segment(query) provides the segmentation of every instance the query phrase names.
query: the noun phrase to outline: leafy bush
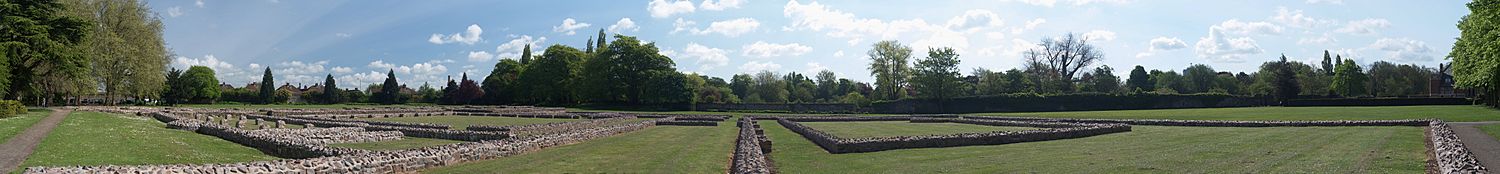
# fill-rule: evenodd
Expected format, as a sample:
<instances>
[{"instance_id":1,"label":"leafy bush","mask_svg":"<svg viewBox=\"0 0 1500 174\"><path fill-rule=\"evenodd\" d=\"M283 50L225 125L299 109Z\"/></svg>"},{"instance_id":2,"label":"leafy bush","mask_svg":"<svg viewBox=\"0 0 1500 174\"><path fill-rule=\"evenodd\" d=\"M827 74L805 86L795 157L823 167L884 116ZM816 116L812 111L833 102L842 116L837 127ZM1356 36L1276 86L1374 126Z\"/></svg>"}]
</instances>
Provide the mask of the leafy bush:
<instances>
[{"instance_id":1,"label":"leafy bush","mask_svg":"<svg viewBox=\"0 0 1500 174\"><path fill-rule=\"evenodd\" d=\"M20 114L24 114L28 112L27 109L21 102L13 100L0 100L0 118L4 118L13 117Z\"/></svg>"}]
</instances>

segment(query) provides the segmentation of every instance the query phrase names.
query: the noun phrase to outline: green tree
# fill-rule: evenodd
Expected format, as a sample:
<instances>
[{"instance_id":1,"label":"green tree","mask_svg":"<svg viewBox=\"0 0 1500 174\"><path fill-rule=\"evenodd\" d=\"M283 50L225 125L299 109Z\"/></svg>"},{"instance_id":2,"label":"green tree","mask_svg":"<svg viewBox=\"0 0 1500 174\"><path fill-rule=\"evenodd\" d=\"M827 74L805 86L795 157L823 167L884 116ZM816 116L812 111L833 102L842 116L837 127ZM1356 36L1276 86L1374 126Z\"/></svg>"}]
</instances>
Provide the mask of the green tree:
<instances>
[{"instance_id":1,"label":"green tree","mask_svg":"<svg viewBox=\"0 0 1500 174\"><path fill-rule=\"evenodd\" d=\"M1197 93L1208 92L1216 86L1218 80L1217 77L1217 73L1213 68L1203 64L1194 64L1183 70L1183 76L1185 84L1187 90L1178 92L1187 93Z\"/></svg>"},{"instance_id":2,"label":"green tree","mask_svg":"<svg viewBox=\"0 0 1500 174\"><path fill-rule=\"evenodd\" d=\"M748 97L751 95L750 92L751 87L755 84L752 75L748 74L737 74L732 77L729 86L734 95L744 97Z\"/></svg>"},{"instance_id":3,"label":"green tree","mask_svg":"<svg viewBox=\"0 0 1500 174\"><path fill-rule=\"evenodd\" d=\"M656 80L680 80L680 73L676 72L675 65L670 58L659 54L659 50L654 43L644 43L631 36L616 35L616 39L605 49L601 50L599 54L585 63L584 78L587 85L594 87L589 92L594 100L615 101L622 98L624 102L640 103L646 95L677 95L673 94L648 93L652 85L665 85L665 83L650 84ZM668 72L676 73L677 77L671 76ZM651 79L653 78L677 78L675 79Z\"/></svg>"},{"instance_id":4,"label":"green tree","mask_svg":"<svg viewBox=\"0 0 1500 174\"><path fill-rule=\"evenodd\" d=\"M1035 92L1030 82L1028 82L1028 74L1018 69L1013 68L1005 72L1006 93L1033 92Z\"/></svg>"},{"instance_id":5,"label":"green tree","mask_svg":"<svg viewBox=\"0 0 1500 174\"><path fill-rule=\"evenodd\" d=\"M400 86L396 78L393 69L388 71L387 78L384 80L378 93L376 93L377 102L384 104L397 104L402 103L400 100ZM266 89L266 87L262 87L262 89Z\"/></svg>"},{"instance_id":6,"label":"green tree","mask_svg":"<svg viewBox=\"0 0 1500 174\"><path fill-rule=\"evenodd\" d=\"M187 88L184 81L183 75L183 71L172 67L165 75L165 85L162 99L165 104L169 105L173 105L185 102L187 99Z\"/></svg>"},{"instance_id":7,"label":"green tree","mask_svg":"<svg viewBox=\"0 0 1500 174\"><path fill-rule=\"evenodd\" d=\"M1344 63L1339 64L1335 69L1335 75L1332 84L1330 85L1334 92L1342 96L1353 97L1365 95L1367 91L1366 86L1366 81L1368 77L1364 74L1360 66L1356 64L1353 60L1344 60Z\"/></svg>"},{"instance_id":8,"label":"green tree","mask_svg":"<svg viewBox=\"0 0 1500 174\"><path fill-rule=\"evenodd\" d=\"M1137 65L1132 70L1126 83L1129 90L1136 91L1147 91L1155 89L1154 85L1155 81L1150 78L1150 74L1145 70L1143 66Z\"/></svg>"},{"instance_id":9,"label":"green tree","mask_svg":"<svg viewBox=\"0 0 1500 174\"><path fill-rule=\"evenodd\" d=\"M530 60L532 59L531 48L532 47L530 44L526 44L523 49L523 51L520 58L520 63L523 64L529 64Z\"/></svg>"},{"instance_id":10,"label":"green tree","mask_svg":"<svg viewBox=\"0 0 1500 174\"><path fill-rule=\"evenodd\" d=\"M522 85L532 102L550 104L570 104L574 101L572 89L576 88L574 83L579 73L580 66L586 54L574 48L558 44L548 47L543 55L531 64L526 65L526 69L519 79L520 85Z\"/></svg>"},{"instance_id":11,"label":"green tree","mask_svg":"<svg viewBox=\"0 0 1500 174\"><path fill-rule=\"evenodd\" d=\"M893 40L876 42L867 53L871 61L868 68L876 80L874 98L878 99L891 100L901 99L906 96L906 87L911 69L909 65L911 54L911 48Z\"/></svg>"},{"instance_id":12,"label":"green tree","mask_svg":"<svg viewBox=\"0 0 1500 174\"><path fill-rule=\"evenodd\" d=\"M817 100L824 101L834 101L838 95L845 94L843 93L839 93L838 88L838 77L833 71L825 69L817 73L816 77L816 87L817 85L816 96Z\"/></svg>"},{"instance_id":13,"label":"green tree","mask_svg":"<svg viewBox=\"0 0 1500 174\"><path fill-rule=\"evenodd\" d=\"M785 87L788 93L787 101L792 102L810 102L815 100L814 95L815 86L812 81L805 76L801 74L793 72L790 72L783 76L783 81L786 86Z\"/></svg>"},{"instance_id":14,"label":"green tree","mask_svg":"<svg viewBox=\"0 0 1500 174\"><path fill-rule=\"evenodd\" d=\"M768 103L781 103L788 102L790 93L788 89L785 81L774 72L768 71L762 71L754 75L754 82L750 93L750 97L745 98L747 102Z\"/></svg>"},{"instance_id":15,"label":"green tree","mask_svg":"<svg viewBox=\"0 0 1500 174\"><path fill-rule=\"evenodd\" d=\"M1008 93L1010 89L1008 89L1009 85L1005 77L1007 75L1003 72L997 72L981 68L976 68L970 73L978 77L978 83L975 87L975 93L978 95L996 95Z\"/></svg>"},{"instance_id":16,"label":"green tree","mask_svg":"<svg viewBox=\"0 0 1500 174\"><path fill-rule=\"evenodd\" d=\"M115 101L124 95L139 99L154 98L158 97L164 84L164 73L170 56L162 38L162 24L159 18L155 16L145 4L134 0L104 1L68 0L63 2L70 8L64 13L68 16L87 21L93 25L80 46L83 55L92 58L88 64L91 78L82 78L75 81L83 81L96 85L86 85L100 87L108 101Z\"/></svg>"},{"instance_id":17,"label":"green tree","mask_svg":"<svg viewBox=\"0 0 1500 174\"><path fill-rule=\"evenodd\" d=\"M1293 64L1301 64L1299 63L1287 61L1285 55L1282 55L1279 60L1272 65L1273 70L1271 76L1274 96L1280 101L1286 101L1297 97L1297 94L1301 91L1299 83L1297 80L1295 73L1292 68Z\"/></svg>"},{"instance_id":18,"label":"green tree","mask_svg":"<svg viewBox=\"0 0 1500 174\"><path fill-rule=\"evenodd\" d=\"M596 37L597 41L593 43L597 45L594 46L595 50L599 50L601 51L605 49L607 49L607 36L604 31L605 30L601 28L598 33Z\"/></svg>"},{"instance_id":19,"label":"green tree","mask_svg":"<svg viewBox=\"0 0 1500 174\"><path fill-rule=\"evenodd\" d=\"M76 17L58 14L62 10L67 10L66 6L56 1L0 1L0 28L0 58L5 58L7 70L0 72L0 83L7 87L0 87L7 99L44 103L57 94L92 87L91 85L73 86L78 84L65 84L47 85L63 80L91 79L86 77L89 57L80 53L76 48L89 33L89 22ZM39 94L42 96L28 96L28 94ZM74 89L63 89L71 86ZM50 90L45 88L55 88Z\"/></svg>"},{"instance_id":20,"label":"green tree","mask_svg":"<svg viewBox=\"0 0 1500 174\"><path fill-rule=\"evenodd\" d=\"M488 76L483 80L482 85L486 95L483 100L493 104L510 104L515 102L519 99L518 80L525 68L525 66L517 61L512 59L503 59L496 63L494 68ZM459 85L455 83L451 85L456 89Z\"/></svg>"},{"instance_id":21,"label":"green tree","mask_svg":"<svg viewBox=\"0 0 1500 174\"><path fill-rule=\"evenodd\" d=\"M1090 43L1088 38L1069 33L1060 38L1045 38L1034 48L1026 50L1022 55L1027 71L1038 77L1038 81L1044 85L1039 85L1040 91L1051 92L1073 92L1072 82L1078 73L1087 67L1104 59L1102 50L1096 48Z\"/></svg>"},{"instance_id":22,"label":"green tree","mask_svg":"<svg viewBox=\"0 0 1500 174\"><path fill-rule=\"evenodd\" d=\"M1452 71L1456 87L1483 91L1482 101L1492 106L1500 106L1500 96L1500 74L1500 51L1500 35L1494 34L1500 31L1500 3L1495 0L1475 0L1466 4L1471 12L1462 18L1457 25L1460 34L1447 58L1452 60Z\"/></svg>"},{"instance_id":23,"label":"green tree","mask_svg":"<svg viewBox=\"0 0 1500 174\"><path fill-rule=\"evenodd\" d=\"M1156 83L1154 85L1157 89L1153 90L1156 92L1163 93L1181 93L1188 90L1184 77L1180 75L1174 71L1166 71L1164 72L1156 70L1152 70L1150 79L1156 80Z\"/></svg>"},{"instance_id":24,"label":"green tree","mask_svg":"<svg viewBox=\"0 0 1500 174\"><path fill-rule=\"evenodd\" d=\"M1102 66L1095 68L1093 72L1089 73L1092 77L1092 79L1085 81L1092 92L1098 92L1111 93L1119 91L1120 83L1118 76L1113 75L1113 69L1106 65L1102 65Z\"/></svg>"},{"instance_id":25,"label":"green tree","mask_svg":"<svg viewBox=\"0 0 1500 174\"><path fill-rule=\"evenodd\" d=\"M1399 65L1384 61L1379 61L1372 64L1368 71L1370 93L1379 96L1397 96L1423 94L1427 91L1429 81L1434 71L1417 65Z\"/></svg>"},{"instance_id":26,"label":"green tree","mask_svg":"<svg viewBox=\"0 0 1500 174\"><path fill-rule=\"evenodd\" d=\"M1325 50L1323 55L1323 59L1321 64L1321 68L1318 73L1321 73L1327 76L1333 76L1334 74L1334 65L1332 57L1330 57L1330 55L1329 51Z\"/></svg>"},{"instance_id":27,"label":"green tree","mask_svg":"<svg viewBox=\"0 0 1500 174\"><path fill-rule=\"evenodd\" d=\"M589 53L590 54L594 53L594 38L592 35L587 41L587 42L584 46L586 49L585 53Z\"/></svg>"},{"instance_id":28,"label":"green tree","mask_svg":"<svg viewBox=\"0 0 1500 174\"><path fill-rule=\"evenodd\" d=\"M947 100L960 95L961 91L959 87L963 84L957 66L960 62L958 54L951 48L943 47L945 48L929 48L927 57L917 61L912 80L912 85L916 90L920 97L939 100L940 104Z\"/></svg>"},{"instance_id":29,"label":"green tree","mask_svg":"<svg viewBox=\"0 0 1500 174\"><path fill-rule=\"evenodd\" d=\"M340 96L341 90L338 88L335 80L331 74L328 74L325 79L323 90L323 99L325 103L330 104L334 104L341 103L342 97Z\"/></svg>"},{"instance_id":30,"label":"green tree","mask_svg":"<svg viewBox=\"0 0 1500 174\"><path fill-rule=\"evenodd\" d=\"M213 69L203 66L192 66L182 76L183 82L183 86L186 87L186 98L193 103L213 103L220 95L219 83L215 76L215 73Z\"/></svg>"},{"instance_id":31,"label":"green tree","mask_svg":"<svg viewBox=\"0 0 1500 174\"><path fill-rule=\"evenodd\" d=\"M274 103L274 94L276 87L274 80L274 77L269 66L264 71L262 79L259 86L259 96L261 104L269 104Z\"/></svg>"}]
</instances>

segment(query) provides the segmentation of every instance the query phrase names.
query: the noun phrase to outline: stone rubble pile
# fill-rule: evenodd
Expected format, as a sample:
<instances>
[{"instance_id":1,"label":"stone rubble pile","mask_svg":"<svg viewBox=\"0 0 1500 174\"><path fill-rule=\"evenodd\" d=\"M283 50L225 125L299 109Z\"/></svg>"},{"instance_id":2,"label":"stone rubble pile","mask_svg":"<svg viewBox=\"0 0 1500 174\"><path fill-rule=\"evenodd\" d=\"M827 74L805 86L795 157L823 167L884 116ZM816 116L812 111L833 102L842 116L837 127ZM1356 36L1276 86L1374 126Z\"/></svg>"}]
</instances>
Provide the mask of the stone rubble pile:
<instances>
[{"instance_id":1,"label":"stone rubble pile","mask_svg":"<svg viewBox=\"0 0 1500 174\"><path fill-rule=\"evenodd\" d=\"M1319 121L1232 121L1210 120L1179 120L1157 119L1089 119L1067 118L1044 118L1022 117L978 116L962 116L962 118L973 119L1000 120L1029 121L1064 122L1085 123L1099 123L1145 125L1172 126L1226 127L1298 127L1321 126L1427 126L1432 120L1423 119L1419 120L1415 119L1405 120L1341 120Z\"/></svg>"},{"instance_id":2,"label":"stone rubble pile","mask_svg":"<svg viewBox=\"0 0 1500 174\"><path fill-rule=\"evenodd\" d=\"M736 142L736 148L732 157L732 165L730 173L739 174L762 173L776 173L773 164L768 155L771 151L771 142L764 134L764 130L751 119L745 118L740 118L737 125L740 129Z\"/></svg>"},{"instance_id":3,"label":"stone rubble pile","mask_svg":"<svg viewBox=\"0 0 1500 174\"><path fill-rule=\"evenodd\" d=\"M514 135L548 134L573 130L604 126L616 122L618 122L636 118L630 115L625 117L616 117L583 121L562 122L538 124L524 125L499 126L479 125L471 125L465 129L471 131L490 132L508 132Z\"/></svg>"},{"instance_id":4,"label":"stone rubble pile","mask_svg":"<svg viewBox=\"0 0 1500 174\"><path fill-rule=\"evenodd\" d=\"M1130 131L1130 126L1123 124L1093 124L1073 123L1067 127L1060 126L1055 122L1033 122L1011 121L952 119L946 121L960 123L981 123L987 125L1018 126L1033 127L1057 127L1048 129L1016 131L1005 131L940 135L881 137L845 139L808 127L790 119L777 119L778 123L792 131L800 134L831 153L846 153L869 152L898 149L915 148L946 147L978 145L989 145L1041 141L1076 138ZM929 122L937 120L923 120Z\"/></svg>"},{"instance_id":5,"label":"stone rubble pile","mask_svg":"<svg viewBox=\"0 0 1500 174\"><path fill-rule=\"evenodd\" d=\"M1461 142L1458 137L1445 122L1439 120L1435 121L1431 121L1427 130L1427 136L1432 154L1436 164L1437 172L1446 174L1473 173L1488 173L1488 169L1483 166L1475 159L1474 154L1465 147Z\"/></svg>"},{"instance_id":6,"label":"stone rubble pile","mask_svg":"<svg viewBox=\"0 0 1500 174\"><path fill-rule=\"evenodd\" d=\"M297 129L271 129L253 130L249 133L256 136L278 136L293 139L303 139L310 142L322 144L351 143L376 142L383 141L400 140L404 135L398 131L367 131L363 128L357 127L338 127L336 128L319 128Z\"/></svg>"},{"instance_id":7,"label":"stone rubble pile","mask_svg":"<svg viewBox=\"0 0 1500 174\"><path fill-rule=\"evenodd\" d=\"M467 141L500 140L511 136L510 134L503 132L460 130L427 128L383 125L373 125L362 122L354 122L341 120L335 121L331 121L317 120L283 116L255 115L249 115L246 117L269 120L282 121L294 124L309 124L322 125L332 127L359 127L373 131L399 131L406 136Z\"/></svg>"}]
</instances>

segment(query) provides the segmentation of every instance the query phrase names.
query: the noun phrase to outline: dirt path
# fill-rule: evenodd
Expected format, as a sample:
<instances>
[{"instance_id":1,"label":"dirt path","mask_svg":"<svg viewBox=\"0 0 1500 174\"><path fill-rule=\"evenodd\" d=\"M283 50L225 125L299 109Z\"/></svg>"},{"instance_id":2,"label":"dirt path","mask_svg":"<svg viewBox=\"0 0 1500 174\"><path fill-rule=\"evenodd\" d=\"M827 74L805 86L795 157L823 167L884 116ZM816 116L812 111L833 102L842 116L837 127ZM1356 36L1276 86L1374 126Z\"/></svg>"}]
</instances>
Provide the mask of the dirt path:
<instances>
[{"instance_id":1,"label":"dirt path","mask_svg":"<svg viewBox=\"0 0 1500 174\"><path fill-rule=\"evenodd\" d=\"M1500 140L1497 140L1495 137L1488 135L1476 127L1477 126L1492 124L1500 124L1500 122L1448 122L1455 134L1459 137L1463 145L1473 152L1478 161L1487 168L1494 170L1500 167Z\"/></svg>"},{"instance_id":2,"label":"dirt path","mask_svg":"<svg viewBox=\"0 0 1500 174\"><path fill-rule=\"evenodd\" d=\"M6 141L4 144L0 144L0 171L8 171L17 170L17 167L31 154L35 148L60 122L64 120L71 110L54 109L50 115L19 134Z\"/></svg>"}]
</instances>

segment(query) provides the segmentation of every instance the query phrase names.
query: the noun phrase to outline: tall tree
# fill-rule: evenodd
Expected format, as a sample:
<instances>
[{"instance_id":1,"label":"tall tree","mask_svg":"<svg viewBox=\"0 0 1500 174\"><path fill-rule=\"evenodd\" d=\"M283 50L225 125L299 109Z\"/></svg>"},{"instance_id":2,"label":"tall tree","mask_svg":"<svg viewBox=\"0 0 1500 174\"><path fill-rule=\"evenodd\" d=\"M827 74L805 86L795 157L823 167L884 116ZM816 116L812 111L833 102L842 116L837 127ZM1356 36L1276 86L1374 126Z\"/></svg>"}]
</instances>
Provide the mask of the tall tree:
<instances>
[{"instance_id":1,"label":"tall tree","mask_svg":"<svg viewBox=\"0 0 1500 174\"><path fill-rule=\"evenodd\" d=\"M80 19L84 19L93 25L81 45L82 54L92 58L88 64L91 78L81 78L76 80L92 83L89 87L96 86L100 87L108 101L117 101L117 98L127 96L139 99L156 98L164 84L164 72L170 56L161 37L162 27L161 21L144 3L132 0L102 1L68 0L63 2L70 7L65 14Z\"/></svg>"},{"instance_id":2,"label":"tall tree","mask_svg":"<svg viewBox=\"0 0 1500 174\"><path fill-rule=\"evenodd\" d=\"M259 91L258 95L259 101L263 104L270 104L274 102L274 96L276 86L274 81L274 77L269 66L264 71L262 79L259 86Z\"/></svg>"},{"instance_id":3,"label":"tall tree","mask_svg":"<svg viewBox=\"0 0 1500 174\"><path fill-rule=\"evenodd\" d=\"M165 75L165 84L162 100L166 104L173 105L185 102L187 97L186 93L187 89L183 80L183 71L172 67Z\"/></svg>"},{"instance_id":4,"label":"tall tree","mask_svg":"<svg viewBox=\"0 0 1500 174\"><path fill-rule=\"evenodd\" d=\"M903 98L906 94L905 89L910 73L911 68L909 65L911 54L911 48L893 40L876 42L868 52L871 62L868 68L876 79L874 98L886 100L894 100Z\"/></svg>"},{"instance_id":5,"label":"tall tree","mask_svg":"<svg viewBox=\"0 0 1500 174\"><path fill-rule=\"evenodd\" d=\"M1102 50L1098 50L1090 43L1088 38L1069 33L1060 38L1044 38L1037 48L1029 49L1021 54L1028 69L1032 71L1047 83L1046 87L1059 87L1062 89L1047 89L1051 91L1071 92L1071 82L1077 73L1084 68L1103 60L1104 56Z\"/></svg>"},{"instance_id":6,"label":"tall tree","mask_svg":"<svg viewBox=\"0 0 1500 174\"><path fill-rule=\"evenodd\" d=\"M214 70L204 66L192 66L182 76L184 84L183 85L187 91L185 93L188 100L194 103L211 103L220 97L219 83L215 76Z\"/></svg>"},{"instance_id":7,"label":"tall tree","mask_svg":"<svg viewBox=\"0 0 1500 174\"><path fill-rule=\"evenodd\" d=\"M340 94L342 91L338 88L335 80L331 74L328 74L325 79L323 90L323 98L324 102L330 104L334 104L341 103L342 98Z\"/></svg>"},{"instance_id":8,"label":"tall tree","mask_svg":"<svg viewBox=\"0 0 1500 174\"><path fill-rule=\"evenodd\" d=\"M1471 12L1459 21L1457 27L1461 32L1447 58L1452 60L1452 70L1456 87L1483 91L1482 101L1492 106L1500 106L1500 82L1500 35L1494 34L1500 31L1500 0L1475 0L1466 4Z\"/></svg>"},{"instance_id":9,"label":"tall tree","mask_svg":"<svg viewBox=\"0 0 1500 174\"><path fill-rule=\"evenodd\" d=\"M1098 92L1111 93L1120 91L1120 84L1119 77L1113 74L1113 69L1106 64L1096 68L1090 73L1093 78L1085 83L1090 88L1092 92Z\"/></svg>"},{"instance_id":10,"label":"tall tree","mask_svg":"<svg viewBox=\"0 0 1500 174\"><path fill-rule=\"evenodd\" d=\"M1297 62L1288 62L1284 54L1283 54L1273 67L1273 74L1271 74L1273 82L1273 95L1280 101L1286 101L1295 98L1301 90L1296 77L1295 73L1292 69L1292 64Z\"/></svg>"},{"instance_id":11,"label":"tall tree","mask_svg":"<svg viewBox=\"0 0 1500 174\"><path fill-rule=\"evenodd\" d=\"M549 46L544 54L531 64L527 64L525 72L518 79L528 97L531 102L549 104L572 104L573 100L573 89L577 88L577 80L583 59L587 55L575 48L558 44Z\"/></svg>"},{"instance_id":12,"label":"tall tree","mask_svg":"<svg viewBox=\"0 0 1500 174\"><path fill-rule=\"evenodd\" d=\"M607 43L606 38L607 40L607 35L605 34L604 29L601 28L598 33L597 38L596 37L597 41L593 43L597 45L594 46L596 51L597 50L602 50L606 49Z\"/></svg>"},{"instance_id":13,"label":"tall tree","mask_svg":"<svg viewBox=\"0 0 1500 174\"><path fill-rule=\"evenodd\" d=\"M1397 96L1421 94L1427 92L1428 84L1431 77L1434 71L1427 68L1412 64L1410 65L1399 65L1384 61L1379 61L1372 64L1368 70L1370 94L1378 96Z\"/></svg>"},{"instance_id":14,"label":"tall tree","mask_svg":"<svg viewBox=\"0 0 1500 174\"><path fill-rule=\"evenodd\" d=\"M583 45L586 49L585 53L589 53L590 54L594 53L595 47L593 46L594 44L594 37L592 36L587 40L587 44Z\"/></svg>"},{"instance_id":15,"label":"tall tree","mask_svg":"<svg viewBox=\"0 0 1500 174\"><path fill-rule=\"evenodd\" d=\"M479 87L478 83L468 78L467 77L467 73L463 73L460 84L457 89L458 93L455 98L456 102L455 104L471 104L478 103L474 100L484 96L484 91Z\"/></svg>"},{"instance_id":16,"label":"tall tree","mask_svg":"<svg viewBox=\"0 0 1500 174\"><path fill-rule=\"evenodd\" d=\"M515 102L519 99L518 80L525 68L525 66L517 61L512 59L503 59L497 63L489 75L484 79L482 88L484 89L486 97L482 100L492 104L510 104ZM452 84L456 88L459 84Z\"/></svg>"},{"instance_id":17,"label":"tall tree","mask_svg":"<svg viewBox=\"0 0 1500 174\"><path fill-rule=\"evenodd\" d=\"M1335 75L1330 88L1339 95L1349 97L1355 97L1365 95L1367 91L1366 88L1366 81L1368 77L1364 73L1360 66L1352 60L1345 60L1345 62L1338 65L1335 70Z\"/></svg>"},{"instance_id":18,"label":"tall tree","mask_svg":"<svg viewBox=\"0 0 1500 174\"><path fill-rule=\"evenodd\" d=\"M531 48L532 47L529 43L524 46L523 51L520 58L520 63L523 64L529 64L530 60L532 59Z\"/></svg>"},{"instance_id":19,"label":"tall tree","mask_svg":"<svg viewBox=\"0 0 1500 174\"><path fill-rule=\"evenodd\" d=\"M847 94L845 93L838 93L838 78L834 72L826 69L819 72L816 76L816 84L817 88L816 93L816 99L826 101L831 101L835 100L838 95Z\"/></svg>"},{"instance_id":20,"label":"tall tree","mask_svg":"<svg viewBox=\"0 0 1500 174\"><path fill-rule=\"evenodd\" d=\"M762 71L754 75L754 84L749 95L752 95L746 98L746 102L765 103L781 103L789 101L789 94L790 92L787 88L786 82L774 72L768 71Z\"/></svg>"},{"instance_id":21,"label":"tall tree","mask_svg":"<svg viewBox=\"0 0 1500 174\"><path fill-rule=\"evenodd\" d=\"M616 101L622 97L626 102L637 103L642 102L645 95L678 95L672 94L648 93L652 86L669 85L661 80L675 80L682 81L681 73L675 73L675 65L670 58L660 54L658 49L654 43L643 43L634 37L619 35L615 35L616 39L608 45L608 49L602 49L598 55L585 63L584 77L586 84L595 88L589 90L595 100ZM673 76L668 71L678 75ZM655 78L669 78L667 79L653 79Z\"/></svg>"},{"instance_id":22,"label":"tall tree","mask_svg":"<svg viewBox=\"0 0 1500 174\"><path fill-rule=\"evenodd\" d=\"M1330 55L1329 51L1325 50L1323 55L1323 59L1321 64L1321 68L1318 72L1328 76L1333 76L1334 74L1334 65L1332 57L1330 57Z\"/></svg>"},{"instance_id":23,"label":"tall tree","mask_svg":"<svg viewBox=\"0 0 1500 174\"><path fill-rule=\"evenodd\" d=\"M737 74L732 76L731 81L729 87L734 94L743 98L741 99L747 99L751 95L749 91L754 84L753 76L749 74Z\"/></svg>"},{"instance_id":24,"label":"tall tree","mask_svg":"<svg viewBox=\"0 0 1500 174\"><path fill-rule=\"evenodd\" d=\"M927 57L917 61L912 82L913 86L920 97L939 100L941 104L950 99L959 95L961 91L959 90L961 85L959 69L956 67L960 63L959 56L952 48L945 47L943 48L929 48Z\"/></svg>"},{"instance_id":25,"label":"tall tree","mask_svg":"<svg viewBox=\"0 0 1500 174\"><path fill-rule=\"evenodd\" d=\"M1183 76L1185 79L1185 85L1188 90L1178 92L1187 93L1198 93L1209 92L1209 90L1215 88L1217 81L1217 73L1213 68L1203 64L1194 64L1183 70Z\"/></svg>"},{"instance_id":26,"label":"tall tree","mask_svg":"<svg viewBox=\"0 0 1500 174\"><path fill-rule=\"evenodd\" d=\"M1154 84L1154 80L1150 79L1150 76L1144 68L1143 66L1137 65L1132 70L1126 83L1129 90L1136 91L1149 91L1155 89Z\"/></svg>"},{"instance_id":27,"label":"tall tree","mask_svg":"<svg viewBox=\"0 0 1500 174\"><path fill-rule=\"evenodd\" d=\"M396 104L401 103L400 98L400 86L394 74L393 68L388 71L387 77L382 84L379 93L375 94L378 96L380 104Z\"/></svg>"},{"instance_id":28,"label":"tall tree","mask_svg":"<svg viewBox=\"0 0 1500 174\"><path fill-rule=\"evenodd\" d=\"M7 99L32 101L34 103L45 103L56 91L43 88L69 87L74 84L45 85L55 81L45 78L52 77L63 80L86 79L88 56L77 53L75 46L81 44L88 33L90 27L88 22L73 16L59 15L59 11L66 9L65 5L54 1L0 1L0 22L0 53L0 58L5 58L7 70L0 72L0 84L6 85L0 93L5 95ZM40 94L43 96L31 96L27 94ZM85 85L80 87L93 87Z\"/></svg>"}]
</instances>

